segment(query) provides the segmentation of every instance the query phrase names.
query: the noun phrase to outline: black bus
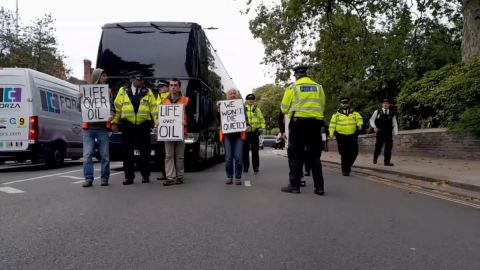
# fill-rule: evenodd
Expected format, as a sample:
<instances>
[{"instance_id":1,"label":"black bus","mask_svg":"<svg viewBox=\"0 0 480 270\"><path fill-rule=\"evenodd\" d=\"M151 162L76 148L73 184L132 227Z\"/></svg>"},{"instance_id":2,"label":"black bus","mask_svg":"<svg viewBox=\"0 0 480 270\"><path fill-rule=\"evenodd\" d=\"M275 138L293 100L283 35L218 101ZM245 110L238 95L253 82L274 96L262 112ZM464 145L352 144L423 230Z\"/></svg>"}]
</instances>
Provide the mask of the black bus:
<instances>
[{"instance_id":1,"label":"black bus","mask_svg":"<svg viewBox=\"0 0 480 270\"><path fill-rule=\"evenodd\" d=\"M200 25L195 23L177 22L129 22L104 24L98 52L96 66L105 70L109 77L108 83L112 89L113 93L117 93L119 88L129 83L128 72L141 70L145 76L146 85L156 93L155 82L159 80L167 80L175 77L181 80L181 92L191 99L189 111L191 116L188 122L188 133L186 139L185 161L187 166L202 164L219 156L223 153L218 138L219 124L216 117L216 101L224 98L224 91L236 87L210 43ZM121 138L118 134L112 134L110 148L111 160L121 160L122 155ZM152 155L156 150L155 146L156 136L152 132Z\"/></svg>"}]
</instances>

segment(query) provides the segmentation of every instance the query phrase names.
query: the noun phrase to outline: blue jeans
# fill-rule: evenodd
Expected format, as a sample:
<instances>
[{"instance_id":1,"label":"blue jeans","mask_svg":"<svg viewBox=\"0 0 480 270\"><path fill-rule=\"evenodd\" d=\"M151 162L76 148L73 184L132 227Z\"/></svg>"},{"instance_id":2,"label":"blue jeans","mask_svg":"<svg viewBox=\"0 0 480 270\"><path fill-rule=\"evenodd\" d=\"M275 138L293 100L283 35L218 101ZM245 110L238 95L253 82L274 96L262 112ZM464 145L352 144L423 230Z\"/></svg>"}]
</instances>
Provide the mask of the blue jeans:
<instances>
[{"instance_id":1,"label":"blue jeans","mask_svg":"<svg viewBox=\"0 0 480 270\"><path fill-rule=\"evenodd\" d=\"M233 179L233 175L235 174L235 179L241 179L242 175L242 163L243 141L241 138L240 133L233 133L231 134L225 134L223 142L225 151L225 167L228 180L229 179Z\"/></svg>"},{"instance_id":2,"label":"blue jeans","mask_svg":"<svg viewBox=\"0 0 480 270\"><path fill-rule=\"evenodd\" d=\"M94 171L93 160L95 144L95 138L101 159L101 181L107 183L109 179L110 175L109 143L109 135L107 130L95 129L87 129L83 131L83 154L84 162L83 166L84 176L86 181L91 182L94 180Z\"/></svg>"}]
</instances>

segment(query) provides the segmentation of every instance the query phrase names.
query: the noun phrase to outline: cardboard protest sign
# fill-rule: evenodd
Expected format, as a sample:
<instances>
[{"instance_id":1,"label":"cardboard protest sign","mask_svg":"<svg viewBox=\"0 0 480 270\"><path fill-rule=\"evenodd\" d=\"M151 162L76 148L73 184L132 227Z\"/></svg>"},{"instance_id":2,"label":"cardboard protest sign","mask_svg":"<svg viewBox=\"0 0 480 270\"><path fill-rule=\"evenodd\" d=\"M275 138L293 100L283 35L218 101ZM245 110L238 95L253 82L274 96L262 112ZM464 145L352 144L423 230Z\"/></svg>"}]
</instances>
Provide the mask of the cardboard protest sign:
<instances>
[{"instance_id":1,"label":"cardboard protest sign","mask_svg":"<svg viewBox=\"0 0 480 270\"><path fill-rule=\"evenodd\" d=\"M246 123L244 107L243 101L240 99L235 99L233 100L226 100L220 101L220 107L221 123L223 134L245 131L247 127Z\"/></svg>"},{"instance_id":2,"label":"cardboard protest sign","mask_svg":"<svg viewBox=\"0 0 480 270\"><path fill-rule=\"evenodd\" d=\"M183 127L184 112L183 105L174 104L176 105L159 105L158 116L158 120L159 122L157 130L157 141L183 141L184 137L184 125Z\"/></svg>"},{"instance_id":3,"label":"cardboard protest sign","mask_svg":"<svg viewBox=\"0 0 480 270\"><path fill-rule=\"evenodd\" d=\"M84 94L81 100L81 106L82 116L83 122L104 122L108 121L111 113L110 108L109 89L108 85L80 85L80 93Z\"/></svg>"}]
</instances>

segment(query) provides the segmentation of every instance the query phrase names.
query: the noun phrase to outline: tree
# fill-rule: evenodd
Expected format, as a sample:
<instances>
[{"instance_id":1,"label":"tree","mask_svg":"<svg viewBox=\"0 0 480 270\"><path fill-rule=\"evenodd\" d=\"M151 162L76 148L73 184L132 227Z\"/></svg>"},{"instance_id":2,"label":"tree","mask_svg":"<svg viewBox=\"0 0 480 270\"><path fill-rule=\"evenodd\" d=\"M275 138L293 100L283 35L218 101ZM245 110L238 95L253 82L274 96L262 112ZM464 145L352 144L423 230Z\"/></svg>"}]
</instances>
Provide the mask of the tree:
<instances>
[{"instance_id":1,"label":"tree","mask_svg":"<svg viewBox=\"0 0 480 270\"><path fill-rule=\"evenodd\" d=\"M2 8L1 7L0 12L0 66L7 67L31 68L54 76L65 80L69 72L64 62L64 56L57 50L58 44L54 35L55 29L53 26L54 20L50 14L47 14L43 17L35 20L33 24L24 27L20 26L17 27L11 12Z\"/></svg>"},{"instance_id":2,"label":"tree","mask_svg":"<svg viewBox=\"0 0 480 270\"><path fill-rule=\"evenodd\" d=\"M266 122L267 130L270 130L275 127L278 127L277 119L279 118L280 109L279 105L283 97L284 90L281 86L270 84L269 84L256 88L253 92L255 93L258 106L259 106L264 116Z\"/></svg>"},{"instance_id":3,"label":"tree","mask_svg":"<svg viewBox=\"0 0 480 270\"><path fill-rule=\"evenodd\" d=\"M364 0L319 0L313 1L285 0L276 5L259 4L256 8L256 16L250 23L250 29L254 36L262 41L265 47L264 62L276 68L277 82L286 82L290 76L292 67L300 63L306 63L312 66L311 77L324 86L327 98L327 110L334 110L339 96L346 95L351 97L361 112L369 112L384 97L395 98L401 90L403 82L413 78L418 79L427 71L440 68L444 65L460 61L460 47L461 5L453 0L439 0L435 1L423 0L380 0L376 1Z\"/></svg>"},{"instance_id":4,"label":"tree","mask_svg":"<svg viewBox=\"0 0 480 270\"><path fill-rule=\"evenodd\" d=\"M476 56L480 56L480 1L476 0L463 0L463 31L462 54L462 59L465 61L470 60Z\"/></svg>"}]
</instances>

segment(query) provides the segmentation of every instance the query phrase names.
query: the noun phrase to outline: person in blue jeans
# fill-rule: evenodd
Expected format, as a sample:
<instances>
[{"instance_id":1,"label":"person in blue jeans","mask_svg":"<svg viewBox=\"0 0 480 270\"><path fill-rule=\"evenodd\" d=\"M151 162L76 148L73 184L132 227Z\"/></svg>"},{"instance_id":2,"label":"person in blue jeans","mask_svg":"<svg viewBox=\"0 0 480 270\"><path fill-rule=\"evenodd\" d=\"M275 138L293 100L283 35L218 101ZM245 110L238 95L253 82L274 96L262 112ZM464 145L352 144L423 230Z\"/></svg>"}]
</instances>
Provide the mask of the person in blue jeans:
<instances>
[{"instance_id":1,"label":"person in blue jeans","mask_svg":"<svg viewBox=\"0 0 480 270\"><path fill-rule=\"evenodd\" d=\"M109 139L110 121L105 122L85 123L82 124L83 132L83 159L84 157L83 169L85 180L83 187L90 187L93 185L94 177L94 170L93 161L95 145L97 146L100 155L101 165L101 186L109 186L110 170L109 145ZM92 84L106 84L108 78L106 72L102 69L95 69L92 74ZM112 102L111 92L109 89L109 102ZM80 93L80 102L83 98L82 93Z\"/></svg>"},{"instance_id":2,"label":"person in blue jeans","mask_svg":"<svg viewBox=\"0 0 480 270\"><path fill-rule=\"evenodd\" d=\"M243 143L246 137L246 132L237 132L224 134L220 128L220 142L223 143L224 148L225 152L225 167L227 178L226 184L233 184L233 180L234 176L236 185L242 185L243 157ZM239 91L235 89L231 89L226 92L227 99L241 99ZM220 102L216 105L219 106Z\"/></svg>"}]
</instances>

